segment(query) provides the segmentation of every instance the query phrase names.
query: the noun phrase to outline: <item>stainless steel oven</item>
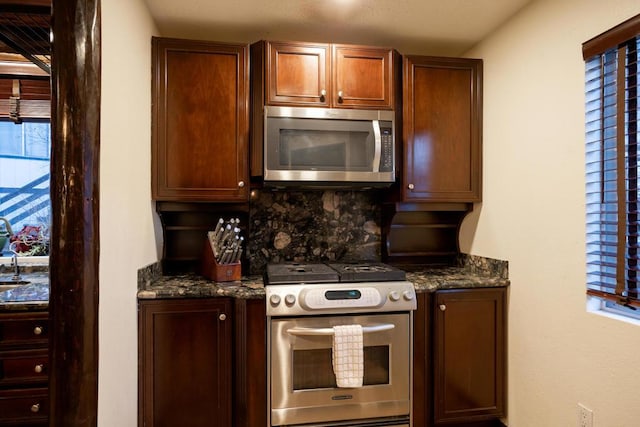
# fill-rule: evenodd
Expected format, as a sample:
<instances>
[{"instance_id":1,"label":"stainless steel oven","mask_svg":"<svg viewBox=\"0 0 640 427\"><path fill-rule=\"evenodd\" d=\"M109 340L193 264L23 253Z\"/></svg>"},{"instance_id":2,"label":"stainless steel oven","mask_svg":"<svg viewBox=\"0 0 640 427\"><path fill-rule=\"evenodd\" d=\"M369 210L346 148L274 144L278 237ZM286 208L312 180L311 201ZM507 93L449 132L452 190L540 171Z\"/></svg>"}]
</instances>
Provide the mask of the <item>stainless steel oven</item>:
<instances>
[{"instance_id":1,"label":"stainless steel oven","mask_svg":"<svg viewBox=\"0 0 640 427\"><path fill-rule=\"evenodd\" d=\"M267 279L268 352L269 426L372 426L411 427L412 341L412 312L415 308L415 295L412 283L403 280L352 282L340 282L340 275L325 280L317 277L317 270L324 266L307 266L302 267L308 271L308 280L298 283L275 283ZM335 327L357 324L362 336L362 384L356 387L338 387L336 380L335 368L332 363ZM375 268L391 268L378 264Z\"/></svg>"}]
</instances>

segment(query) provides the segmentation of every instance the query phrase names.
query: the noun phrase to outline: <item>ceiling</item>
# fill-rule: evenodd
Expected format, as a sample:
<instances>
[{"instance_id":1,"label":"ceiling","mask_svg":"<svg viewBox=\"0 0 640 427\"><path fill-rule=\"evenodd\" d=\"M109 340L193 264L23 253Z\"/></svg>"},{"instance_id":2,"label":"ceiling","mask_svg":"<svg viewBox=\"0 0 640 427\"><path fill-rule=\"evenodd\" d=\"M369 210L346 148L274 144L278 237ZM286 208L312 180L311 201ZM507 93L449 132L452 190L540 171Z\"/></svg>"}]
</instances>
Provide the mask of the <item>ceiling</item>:
<instances>
[{"instance_id":1,"label":"ceiling","mask_svg":"<svg viewBox=\"0 0 640 427\"><path fill-rule=\"evenodd\" d=\"M23 71L28 74L45 75L50 74L51 54L50 32L51 20L50 0L25 0L21 2L0 0L0 73L4 74L8 69L19 74L23 74L22 68L18 64L23 61L29 61L37 66L39 70Z\"/></svg>"},{"instance_id":2,"label":"ceiling","mask_svg":"<svg viewBox=\"0 0 640 427\"><path fill-rule=\"evenodd\" d=\"M208 40L250 43L261 39L348 43L395 47L402 54L460 56L533 0L237 0L233 1L211 0L145 0L162 36Z\"/></svg>"}]
</instances>

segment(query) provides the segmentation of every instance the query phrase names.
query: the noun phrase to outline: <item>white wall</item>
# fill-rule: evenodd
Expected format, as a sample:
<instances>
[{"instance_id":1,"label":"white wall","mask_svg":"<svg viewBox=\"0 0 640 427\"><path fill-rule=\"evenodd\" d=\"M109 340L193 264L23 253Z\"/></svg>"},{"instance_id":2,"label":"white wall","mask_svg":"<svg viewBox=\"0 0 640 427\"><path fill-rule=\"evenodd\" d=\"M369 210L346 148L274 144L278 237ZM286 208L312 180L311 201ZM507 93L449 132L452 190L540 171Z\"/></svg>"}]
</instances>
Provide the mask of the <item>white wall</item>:
<instances>
[{"instance_id":1,"label":"white wall","mask_svg":"<svg viewBox=\"0 0 640 427\"><path fill-rule=\"evenodd\" d=\"M464 252L509 260L511 282L509 306L509 394L508 423L510 427L563 427L576 425L578 401L595 410L595 427L630 427L639 425L639 412L622 408L637 408L637 357L640 353L640 327L586 313L584 290L584 140L583 69L581 43L640 11L638 0L538 0L468 54L484 60L484 200L464 223L460 242ZM137 362L136 269L158 260L158 230L150 195L150 37L158 33L142 0L111 0L102 2L102 108L101 119L100 306L99 425L125 427L137 424Z\"/></svg>"},{"instance_id":2,"label":"white wall","mask_svg":"<svg viewBox=\"0 0 640 427\"><path fill-rule=\"evenodd\" d=\"M509 260L510 273L508 382L508 426L513 427L564 427L577 425L577 403L581 402L595 412L595 427L631 427L639 425L637 360L640 355L640 327L585 312L584 83L584 66L581 54L581 43L640 12L639 0L537 0L470 52L467 56L484 58L484 200L465 221L461 235L461 247L464 252Z\"/></svg>"},{"instance_id":3,"label":"white wall","mask_svg":"<svg viewBox=\"0 0 640 427\"><path fill-rule=\"evenodd\" d=\"M111 0L102 2L102 81L101 104L100 219L99 373L98 426L111 427L137 426L137 311L136 307L137 269L159 260L155 231L157 227L154 218L150 190L151 70L151 35L158 33L143 0Z\"/></svg>"}]
</instances>

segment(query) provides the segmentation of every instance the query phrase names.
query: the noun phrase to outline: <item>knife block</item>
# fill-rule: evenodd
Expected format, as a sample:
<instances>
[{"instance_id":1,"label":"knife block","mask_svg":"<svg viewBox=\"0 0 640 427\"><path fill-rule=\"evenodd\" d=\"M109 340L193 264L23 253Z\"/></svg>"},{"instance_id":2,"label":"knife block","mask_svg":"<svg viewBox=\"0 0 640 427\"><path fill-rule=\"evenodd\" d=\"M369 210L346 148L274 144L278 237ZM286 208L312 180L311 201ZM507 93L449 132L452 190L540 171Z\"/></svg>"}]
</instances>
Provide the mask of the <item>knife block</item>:
<instances>
[{"instance_id":1,"label":"knife block","mask_svg":"<svg viewBox=\"0 0 640 427\"><path fill-rule=\"evenodd\" d=\"M218 282L224 282L237 281L241 280L241 262L225 264L219 264L215 259L211 245L207 239L205 242L201 266L201 275L211 280Z\"/></svg>"}]
</instances>

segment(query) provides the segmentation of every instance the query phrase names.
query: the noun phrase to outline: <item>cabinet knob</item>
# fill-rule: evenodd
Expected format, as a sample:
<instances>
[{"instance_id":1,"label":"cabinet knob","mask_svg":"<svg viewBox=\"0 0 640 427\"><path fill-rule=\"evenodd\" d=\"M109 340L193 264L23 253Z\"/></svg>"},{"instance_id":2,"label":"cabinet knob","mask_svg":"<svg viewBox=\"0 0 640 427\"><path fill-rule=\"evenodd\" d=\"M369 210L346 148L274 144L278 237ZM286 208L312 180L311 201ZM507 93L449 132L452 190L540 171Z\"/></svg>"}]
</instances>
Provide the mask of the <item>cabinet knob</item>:
<instances>
[{"instance_id":1,"label":"cabinet knob","mask_svg":"<svg viewBox=\"0 0 640 427\"><path fill-rule=\"evenodd\" d=\"M445 304L441 304L440 303L439 308L441 311L445 311L446 310L446 306Z\"/></svg>"},{"instance_id":2,"label":"cabinet knob","mask_svg":"<svg viewBox=\"0 0 640 427\"><path fill-rule=\"evenodd\" d=\"M410 183L410 185L409 183L407 187L409 190L413 190L415 188L414 184Z\"/></svg>"},{"instance_id":3,"label":"cabinet knob","mask_svg":"<svg viewBox=\"0 0 640 427\"><path fill-rule=\"evenodd\" d=\"M245 185L244 181L239 181L238 183L238 187L241 188L243 188Z\"/></svg>"},{"instance_id":4,"label":"cabinet knob","mask_svg":"<svg viewBox=\"0 0 640 427\"><path fill-rule=\"evenodd\" d=\"M343 93L342 91L338 91L338 97L340 103L341 101L342 103Z\"/></svg>"},{"instance_id":5,"label":"cabinet knob","mask_svg":"<svg viewBox=\"0 0 640 427\"><path fill-rule=\"evenodd\" d=\"M41 364L39 364L34 367L34 372L37 373L42 373L44 368L45 367Z\"/></svg>"},{"instance_id":6,"label":"cabinet knob","mask_svg":"<svg viewBox=\"0 0 640 427\"><path fill-rule=\"evenodd\" d=\"M40 326L36 326L33 331L34 334L37 335L41 335L43 331L43 328Z\"/></svg>"},{"instance_id":7,"label":"cabinet knob","mask_svg":"<svg viewBox=\"0 0 640 427\"><path fill-rule=\"evenodd\" d=\"M322 97L323 99L326 95L326 90L324 89L323 88L320 92L321 99Z\"/></svg>"},{"instance_id":8,"label":"cabinet knob","mask_svg":"<svg viewBox=\"0 0 640 427\"><path fill-rule=\"evenodd\" d=\"M219 320L222 321L226 320L227 317L226 314L223 313L219 315Z\"/></svg>"},{"instance_id":9,"label":"cabinet knob","mask_svg":"<svg viewBox=\"0 0 640 427\"><path fill-rule=\"evenodd\" d=\"M31 411L31 412L35 413L39 412L40 408L40 404L33 404L30 409Z\"/></svg>"}]
</instances>

